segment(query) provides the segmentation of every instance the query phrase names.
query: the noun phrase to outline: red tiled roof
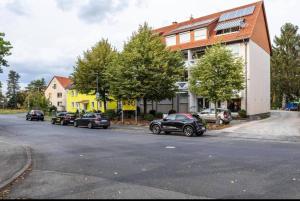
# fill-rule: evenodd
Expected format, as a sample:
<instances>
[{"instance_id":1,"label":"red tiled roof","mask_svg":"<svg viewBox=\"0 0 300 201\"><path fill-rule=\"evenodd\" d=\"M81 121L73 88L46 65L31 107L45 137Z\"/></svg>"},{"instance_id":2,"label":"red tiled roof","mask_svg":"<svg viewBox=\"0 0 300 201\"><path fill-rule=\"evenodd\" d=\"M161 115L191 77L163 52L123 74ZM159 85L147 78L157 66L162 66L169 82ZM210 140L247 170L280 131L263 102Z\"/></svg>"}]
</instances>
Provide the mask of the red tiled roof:
<instances>
[{"instance_id":1,"label":"red tiled roof","mask_svg":"<svg viewBox=\"0 0 300 201\"><path fill-rule=\"evenodd\" d=\"M66 89L72 82L70 78L58 76L54 76L54 78L56 78L61 85Z\"/></svg>"},{"instance_id":2,"label":"red tiled roof","mask_svg":"<svg viewBox=\"0 0 300 201\"><path fill-rule=\"evenodd\" d=\"M192 25L198 22L205 21L212 19L219 19L222 14L233 11L245 8L252 6L256 6L253 14L242 17L245 19L246 26L238 32L228 34L224 35L216 35L215 28L217 24L217 21L212 21L208 26L208 39L205 40L195 41L193 39L188 43L183 44L179 44L169 47L173 50L179 50L188 49L207 46L215 44L219 42L231 42L246 39L250 39L252 36L258 20L264 20L259 17L261 12L265 12L264 9L264 4L262 0L258 2L242 6L228 10L209 15L193 19L179 23L176 23L165 27L159 28L154 30L154 32L159 34L165 36L172 33L177 33L176 29L180 28L180 27L188 25ZM271 52L271 46L269 34L267 38L268 41L263 41L260 43L264 43L263 47L267 52ZM266 29L268 34L268 29L266 20L265 18L265 25L264 29ZM192 29L191 34L194 34Z\"/></svg>"}]
</instances>

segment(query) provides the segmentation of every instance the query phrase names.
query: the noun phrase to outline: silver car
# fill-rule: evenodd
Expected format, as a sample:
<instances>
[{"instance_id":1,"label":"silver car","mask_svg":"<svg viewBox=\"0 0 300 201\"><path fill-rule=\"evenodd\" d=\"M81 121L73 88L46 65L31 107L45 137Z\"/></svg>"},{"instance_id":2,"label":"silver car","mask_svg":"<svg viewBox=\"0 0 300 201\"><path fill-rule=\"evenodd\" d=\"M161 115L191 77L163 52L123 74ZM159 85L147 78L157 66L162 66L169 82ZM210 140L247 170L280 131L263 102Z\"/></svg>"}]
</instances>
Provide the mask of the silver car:
<instances>
[{"instance_id":1,"label":"silver car","mask_svg":"<svg viewBox=\"0 0 300 201\"><path fill-rule=\"evenodd\" d=\"M232 116L230 110L223 109L219 108L217 108L217 117L216 119L215 113L215 109L206 109L198 113L198 116L204 119L208 122L216 122L218 119L220 124L229 124L232 120Z\"/></svg>"}]
</instances>

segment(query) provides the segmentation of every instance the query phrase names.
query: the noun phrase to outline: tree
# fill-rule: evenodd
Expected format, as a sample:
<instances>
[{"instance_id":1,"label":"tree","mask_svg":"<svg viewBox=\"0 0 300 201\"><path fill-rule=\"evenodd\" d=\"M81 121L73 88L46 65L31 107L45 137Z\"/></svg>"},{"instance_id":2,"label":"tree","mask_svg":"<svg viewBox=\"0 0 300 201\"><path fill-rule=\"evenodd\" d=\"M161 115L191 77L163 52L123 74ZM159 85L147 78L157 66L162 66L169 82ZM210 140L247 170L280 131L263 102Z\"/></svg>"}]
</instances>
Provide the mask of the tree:
<instances>
[{"instance_id":1,"label":"tree","mask_svg":"<svg viewBox=\"0 0 300 201\"><path fill-rule=\"evenodd\" d=\"M48 109L50 104L48 99L42 94L44 93L33 92L29 92L25 100L25 104L26 104L29 110L34 109L43 110L45 113Z\"/></svg>"},{"instance_id":2,"label":"tree","mask_svg":"<svg viewBox=\"0 0 300 201\"><path fill-rule=\"evenodd\" d=\"M218 44L207 49L204 55L191 70L191 76L189 81L189 85L190 91L197 95L206 97L215 104L215 109L216 109L218 101L225 101L231 99L238 92L244 89L243 63L242 59L234 56L231 51L227 49L223 45ZM216 113L217 118L217 110Z\"/></svg>"},{"instance_id":3,"label":"tree","mask_svg":"<svg viewBox=\"0 0 300 201\"><path fill-rule=\"evenodd\" d=\"M75 66L74 71L72 75L72 79L74 83L75 87L79 92L86 93L92 93L96 94L97 87L99 91L99 100L103 101L104 105L104 109L106 112L106 103L109 99L109 82L107 74L107 70L112 67L113 61L117 54L117 52L110 44L107 40L103 39L90 49L83 53L83 58L79 57Z\"/></svg>"},{"instance_id":4,"label":"tree","mask_svg":"<svg viewBox=\"0 0 300 201\"><path fill-rule=\"evenodd\" d=\"M27 91L35 91L42 92L42 93L46 90L47 86L44 78L41 79L35 80L34 80L30 82L26 88Z\"/></svg>"},{"instance_id":5,"label":"tree","mask_svg":"<svg viewBox=\"0 0 300 201\"><path fill-rule=\"evenodd\" d=\"M183 73L183 68L184 64L182 55L178 52L170 51L162 41L162 37L153 33L152 29L146 23L140 26L137 32L134 32L129 41L125 43L123 52L119 55L118 64L115 64L113 69L111 69L110 76L110 84L112 93L115 97L125 99L143 99L144 107L144 114L147 114L147 100L152 101L160 101L168 98L170 99L174 97L178 89L175 85L175 82L178 81Z\"/></svg>"},{"instance_id":6,"label":"tree","mask_svg":"<svg viewBox=\"0 0 300 201\"><path fill-rule=\"evenodd\" d=\"M5 34L0 32L0 73L4 72L3 71L1 67L4 66L4 67L8 67L8 63L5 59L5 57L11 55L10 50L12 47L9 41L5 41L4 38Z\"/></svg>"},{"instance_id":7,"label":"tree","mask_svg":"<svg viewBox=\"0 0 300 201\"><path fill-rule=\"evenodd\" d=\"M272 105L275 107L280 107L284 108L287 101L292 101L297 100L300 96L300 36L298 33L298 27L290 23L287 23L281 27L281 36L275 36L273 48L273 53L271 61L271 83Z\"/></svg>"},{"instance_id":8,"label":"tree","mask_svg":"<svg viewBox=\"0 0 300 201\"><path fill-rule=\"evenodd\" d=\"M7 67L8 67L8 63L5 59L5 57L11 55L10 51L12 47L9 41L5 41L4 38L5 34L0 32L0 73L4 72L3 71L2 66ZM1 86L1 81L0 84Z\"/></svg>"},{"instance_id":9,"label":"tree","mask_svg":"<svg viewBox=\"0 0 300 201\"><path fill-rule=\"evenodd\" d=\"M8 75L7 86L7 95L6 93L8 100L8 107L13 108L17 108L17 94L20 89L19 83L20 75L16 72L12 70L10 70Z\"/></svg>"}]
</instances>

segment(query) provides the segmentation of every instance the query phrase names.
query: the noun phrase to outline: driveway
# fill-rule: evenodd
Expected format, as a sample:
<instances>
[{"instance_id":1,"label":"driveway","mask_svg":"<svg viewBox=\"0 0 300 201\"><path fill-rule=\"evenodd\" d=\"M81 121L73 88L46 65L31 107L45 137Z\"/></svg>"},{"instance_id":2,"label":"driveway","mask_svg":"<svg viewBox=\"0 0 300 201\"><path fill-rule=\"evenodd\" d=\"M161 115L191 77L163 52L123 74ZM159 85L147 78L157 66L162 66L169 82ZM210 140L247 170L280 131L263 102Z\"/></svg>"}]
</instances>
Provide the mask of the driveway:
<instances>
[{"instance_id":1,"label":"driveway","mask_svg":"<svg viewBox=\"0 0 300 201\"><path fill-rule=\"evenodd\" d=\"M270 141L239 139L233 140L224 133L216 134L208 133L202 137L187 138L182 135L150 135L148 129L123 129L119 127L106 130L96 129L75 128L71 126L59 126L52 125L48 122L28 122L22 117L0 115L0 140L29 145L33 150L33 170L24 180L13 188L8 198L80 198L84 199L93 198L189 198L300 198L300 143L285 143Z\"/></svg>"},{"instance_id":2,"label":"driveway","mask_svg":"<svg viewBox=\"0 0 300 201\"><path fill-rule=\"evenodd\" d=\"M271 140L288 141L300 141L300 113L298 112L274 111L271 112L271 117L267 119L263 120L246 123L228 128L219 132L225 132L227 137L231 137L261 139Z\"/></svg>"}]
</instances>

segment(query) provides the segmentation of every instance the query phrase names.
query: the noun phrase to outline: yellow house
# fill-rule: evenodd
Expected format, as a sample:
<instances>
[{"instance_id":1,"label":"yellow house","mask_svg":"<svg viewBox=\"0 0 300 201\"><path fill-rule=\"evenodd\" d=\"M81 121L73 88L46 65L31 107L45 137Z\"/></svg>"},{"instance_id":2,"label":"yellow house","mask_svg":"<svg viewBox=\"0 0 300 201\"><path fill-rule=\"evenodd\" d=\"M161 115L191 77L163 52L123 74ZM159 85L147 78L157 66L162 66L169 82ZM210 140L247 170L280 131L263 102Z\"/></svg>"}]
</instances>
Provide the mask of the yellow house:
<instances>
[{"instance_id":1,"label":"yellow house","mask_svg":"<svg viewBox=\"0 0 300 201\"><path fill-rule=\"evenodd\" d=\"M98 111L104 112L104 105L103 101L99 101L97 106L97 104L96 95L92 94L82 94L77 91L77 90L73 89L69 89L67 93L67 111L70 112L74 112L74 114L77 110L80 112L84 110L85 112L89 112ZM136 105L135 101L124 101L123 103L123 107L122 107L124 111L134 111L136 108L135 103ZM118 105L116 104L118 104L116 100L113 100L106 103L107 105L107 110L116 110ZM109 98L112 99L114 98Z\"/></svg>"}]
</instances>

